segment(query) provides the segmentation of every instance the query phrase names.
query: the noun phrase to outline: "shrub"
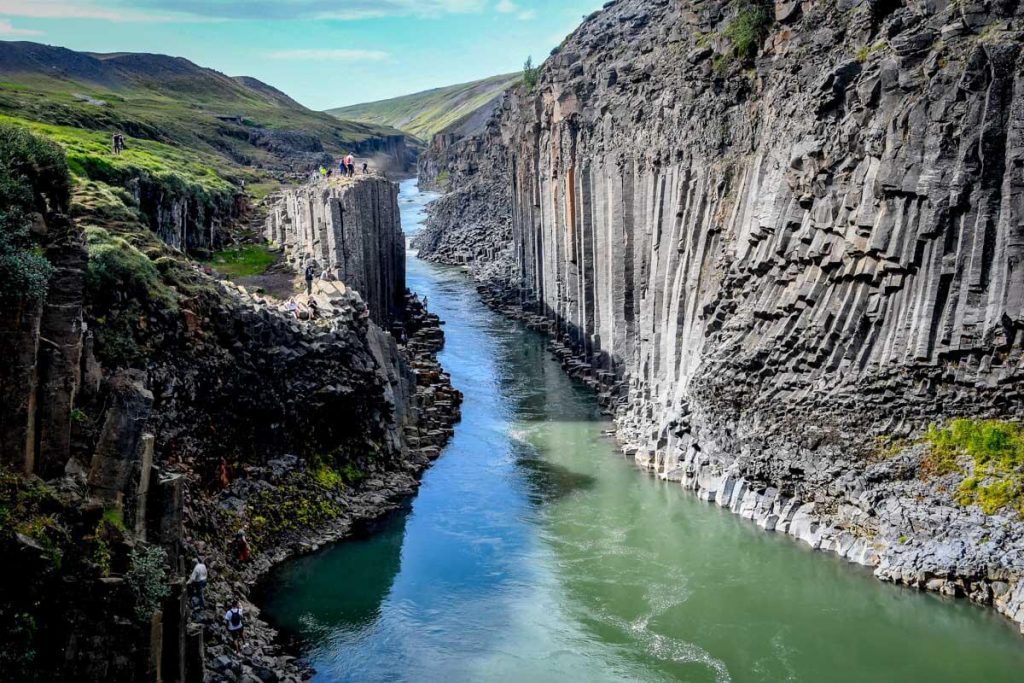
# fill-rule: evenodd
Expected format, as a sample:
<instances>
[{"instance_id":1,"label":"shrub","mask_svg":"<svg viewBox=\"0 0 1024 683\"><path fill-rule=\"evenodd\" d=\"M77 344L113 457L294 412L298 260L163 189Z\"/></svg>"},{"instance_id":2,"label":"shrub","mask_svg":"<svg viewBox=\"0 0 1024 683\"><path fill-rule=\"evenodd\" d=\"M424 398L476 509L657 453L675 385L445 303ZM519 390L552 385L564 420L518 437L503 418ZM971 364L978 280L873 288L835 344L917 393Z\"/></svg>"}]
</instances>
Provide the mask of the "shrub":
<instances>
[{"instance_id":1,"label":"shrub","mask_svg":"<svg viewBox=\"0 0 1024 683\"><path fill-rule=\"evenodd\" d=\"M48 216L54 213L66 211L70 200L70 179L63 153L57 145L41 139L16 126L0 125L0 301L22 300L37 301L44 297L53 269L30 233L34 213Z\"/></svg>"},{"instance_id":2,"label":"shrub","mask_svg":"<svg viewBox=\"0 0 1024 683\"><path fill-rule=\"evenodd\" d=\"M136 616L140 622L148 621L160 607L161 603L170 593L167 578L165 550L156 546L140 546L132 550L130 557L130 568L125 578L136 599Z\"/></svg>"},{"instance_id":3,"label":"shrub","mask_svg":"<svg viewBox=\"0 0 1024 683\"><path fill-rule=\"evenodd\" d=\"M760 0L738 0L739 11L737 15L725 29L723 33L732 43L732 56L745 61L753 58L760 46L767 37L771 26L774 20L774 9L773 4Z\"/></svg>"},{"instance_id":4,"label":"shrub","mask_svg":"<svg viewBox=\"0 0 1024 683\"><path fill-rule=\"evenodd\" d=\"M540 74L540 66L535 67L531 56L526 61L524 65L523 76L523 81L528 92L532 92L538 83Z\"/></svg>"}]
</instances>

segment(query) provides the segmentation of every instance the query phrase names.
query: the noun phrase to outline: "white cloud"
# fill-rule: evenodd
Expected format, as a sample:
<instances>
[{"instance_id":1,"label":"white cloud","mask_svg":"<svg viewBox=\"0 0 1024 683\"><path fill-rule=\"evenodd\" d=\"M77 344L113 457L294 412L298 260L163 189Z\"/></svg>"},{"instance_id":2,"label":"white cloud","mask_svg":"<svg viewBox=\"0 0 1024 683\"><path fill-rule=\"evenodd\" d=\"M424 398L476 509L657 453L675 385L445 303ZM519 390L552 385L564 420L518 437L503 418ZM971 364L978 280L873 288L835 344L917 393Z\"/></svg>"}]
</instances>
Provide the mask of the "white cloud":
<instances>
[{"instance_id":1,"label":"white cloud","mask_svg":"<svg viewBox=\"0 0 1024 683\"><path fill-rule=\"evenodd\" d=\"M106 4L92 0L0 0L0 15L45 19L76 19L99 20L115 22L152 22L195 21L196 17L172 12L139 10L125 7L115 4Z\"/></svg>"},{"instance_id":2,"label":"white cloud","mask_svg":"<svg viewBox=\"0 0 1024 683\"><path fill-rule=\"evenodd\" d=\"M386 61L391 58L390 53L376 50L348 49L296 49L292 50L282 50L270 52L268 56L273 59L282 60L323 61L358 62L377 62Z\"/></svg>"},{"instance_id":3,"label":"white cloud","mask_svg":"<svg viewBox=\"0 0 1024 683\"><path fill-rule=\"evenodd\" d=\"M0 36L34 36L43 35L42 31L27 29L21 29L14 26L8 21L0 19Z\"/></svg>"},{"instance_id":4,"label":"white cloud","mask_svg":"<svg viewBox=\"0 0 1024 683\"><path fill-rule=\"evenodd\" d=\"M512 0L499 0L495 8L499 13L510 14L515 14L517 19L523 21L527 21L535 19L537 14L535 10L525 9Z\"/></svg>"}]
</instances>

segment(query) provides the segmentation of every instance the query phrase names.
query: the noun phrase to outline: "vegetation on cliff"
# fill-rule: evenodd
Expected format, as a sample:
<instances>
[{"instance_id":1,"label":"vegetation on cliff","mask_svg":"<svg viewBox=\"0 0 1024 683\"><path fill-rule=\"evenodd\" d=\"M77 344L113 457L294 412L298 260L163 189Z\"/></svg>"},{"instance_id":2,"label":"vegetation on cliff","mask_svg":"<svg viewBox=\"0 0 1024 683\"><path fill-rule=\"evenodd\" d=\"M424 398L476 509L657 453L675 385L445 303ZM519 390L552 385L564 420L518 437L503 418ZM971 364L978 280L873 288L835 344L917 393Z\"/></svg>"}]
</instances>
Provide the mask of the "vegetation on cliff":
<instances>
[{"instance_id":1,"label":"vegetation on cliff","mask_svg":"<svg viewBox=\"0 0 1024 683\"><path fill-rule=\"evenodd\" d=\"M0 125L0 300L8 304L19 299L40 300L45 294L52 267L42 252L38 239L31 234L39 216L62 210L68 205L70 186L65 159L58 146L35 137L23 129L8 125Z\"/></svg>"},{"instance_id":2,"label":"vegetation on cliff","mask_svg":"<svg viewBox=\"0 0 1024 683\"><path fill-rule=\"evenodd\" d=\"M955 474L967 475L955 494L958 501L962 505L978 504L987 515L1010 509L1024 515L1024 427L1018 423L999 420L954 419L945 427L931 426L926 437L930 452L925 462L926 471L936 475Z\"/></svg>"}]
</instances>

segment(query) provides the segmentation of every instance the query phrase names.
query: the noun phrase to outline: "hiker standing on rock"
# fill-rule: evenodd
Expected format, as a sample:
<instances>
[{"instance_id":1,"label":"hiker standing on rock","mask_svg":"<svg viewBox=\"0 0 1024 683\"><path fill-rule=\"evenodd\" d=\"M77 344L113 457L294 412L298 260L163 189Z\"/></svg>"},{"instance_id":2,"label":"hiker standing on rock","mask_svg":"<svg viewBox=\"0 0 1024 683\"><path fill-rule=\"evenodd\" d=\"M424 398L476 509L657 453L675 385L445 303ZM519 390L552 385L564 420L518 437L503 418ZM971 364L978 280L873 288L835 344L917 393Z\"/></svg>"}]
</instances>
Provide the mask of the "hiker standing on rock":
<instances>
[{"instance_id":1,"label":"hiker standing on rock","mask_svg":"<svg viewBox=\"0 0 1024 683\"><path fill-rule=\"evenodd\" d=\"M313 263L309 263L305 269L304 275L306 286L307 296L311 295L313 281L315 276L315 269Z\"/></svg>"},{"instance_id":2,"label":"hiker standing on rock","mask_svg":"<svg viewBox=\"0 0 1024 683\"><path fill-rule=\"evenodd\" d=\"M198 601L198 605L199 609L206 609L205 597L204 593L208 578L208 570L202 559L197 557L195 566L187 583L192 586Z\"/></svg>"},{"instance_id":3,"label":"hiker standing on rock","mask_svg":"<svg viewBox=\"0 0 1024 683\"><path fill-rule=\"evenodd\" d=\"M353 177L355 173L355 164L353 155L350 153L344 158L344 163L346 167L348 177Z\"/></svg>"},{"instance_id":4,"label":"hiker standing on rock","mask_svg":"<svg viewBox=\"0 0 1024 683\"><path fill-rule=\"evenodd\" d=\"M243 642L244 626L244 622L243 611L239 604L239 601L236 599L232 601L232 607L225 613L224 618L227 625L229 636L236 654L240 654Z\"/></svg>"},{"instance_id":5,"label":"hiker standing on rock","mask_svg":"<svg viewBox=\"0 0 1024 683\"><path fill-rule=\"evenodd\" d=\"M369 173L368 165L365 161L362 165L362 173L365 175Z\"/></svg>"}]
</instances>

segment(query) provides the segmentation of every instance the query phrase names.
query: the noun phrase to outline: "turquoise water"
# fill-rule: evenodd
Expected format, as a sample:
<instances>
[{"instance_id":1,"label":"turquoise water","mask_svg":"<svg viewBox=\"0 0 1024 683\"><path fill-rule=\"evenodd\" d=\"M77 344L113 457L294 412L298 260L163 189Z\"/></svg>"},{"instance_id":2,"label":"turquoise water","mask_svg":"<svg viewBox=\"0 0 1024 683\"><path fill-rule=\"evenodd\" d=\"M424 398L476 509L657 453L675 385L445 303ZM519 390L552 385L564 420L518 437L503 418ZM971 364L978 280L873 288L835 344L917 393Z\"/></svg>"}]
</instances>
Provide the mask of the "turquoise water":
<instances>
[{"instance_id":1,"label":"turquoise water","mask_svg":"<svg viewBox=\"0 0 1024 683\"><path fill-rule=\"evenodd\" d=\"M412 259L409 286L429 297L430 307L447 321L448 344L441 359L466 397L463 422L441 460L426 474L422 490L405 513L388 518L371 534L286 565L272 577L264 610L271 620L297 637L321 681L558 681L1024 681L1024 641L1004 619L968 604L879 583L863 570L758 528L669 484L642 475L615 450L590 395L568 379L547 355L542 338L484 308L464 274ZM416 229L427 197L406 182L401 197L406 230Z\"/></svg>"}]
</instances>

